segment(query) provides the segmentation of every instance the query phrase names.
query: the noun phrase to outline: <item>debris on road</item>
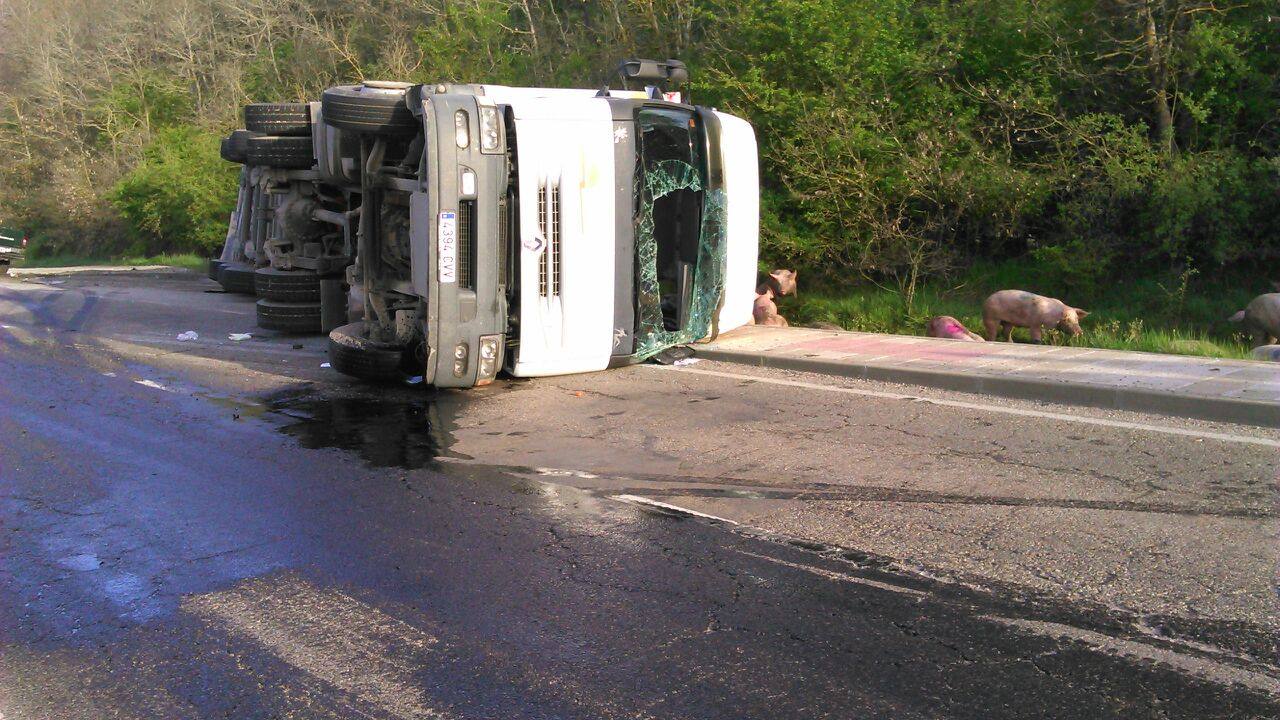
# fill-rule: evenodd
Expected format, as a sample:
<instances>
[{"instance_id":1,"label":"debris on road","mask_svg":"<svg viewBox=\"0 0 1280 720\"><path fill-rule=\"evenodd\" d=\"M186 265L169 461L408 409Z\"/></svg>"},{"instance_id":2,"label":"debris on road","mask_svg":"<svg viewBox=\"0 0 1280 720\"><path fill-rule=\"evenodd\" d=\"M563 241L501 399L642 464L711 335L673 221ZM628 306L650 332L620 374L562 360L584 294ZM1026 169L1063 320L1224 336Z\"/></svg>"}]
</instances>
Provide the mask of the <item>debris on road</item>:
<instances>
[{"instance_id":1,"label":"debris on road","mask_svg":"<svg viewBox=\"0 0 1280 720\"><path fill-rule=\"evenodd\" d=\"M252 335L249 333L228 333L228 340L238 342L251 339Z\"/></svg>"},{"instance_id":2,"label":"debris on road","mask_svg":"<svg viewBox=\"0 0 1280 720\"><path fill-rule=\"evenodd\" d=\"M200 339L198 333L193 330L189 330L177 335L176 339L179 341L191 341Z\"/></svg>"}]
</instances>

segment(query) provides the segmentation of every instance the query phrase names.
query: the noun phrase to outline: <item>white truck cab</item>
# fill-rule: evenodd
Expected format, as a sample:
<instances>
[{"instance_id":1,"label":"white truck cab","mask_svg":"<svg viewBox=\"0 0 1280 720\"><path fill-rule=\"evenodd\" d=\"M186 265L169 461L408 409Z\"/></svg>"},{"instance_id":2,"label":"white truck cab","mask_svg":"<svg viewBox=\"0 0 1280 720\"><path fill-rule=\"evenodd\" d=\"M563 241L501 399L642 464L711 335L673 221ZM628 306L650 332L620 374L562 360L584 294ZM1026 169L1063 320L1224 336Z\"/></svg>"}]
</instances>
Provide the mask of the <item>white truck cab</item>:
<instances>
[{"instance_id":1,"label":"white truck cab","mask_svg":"<svg viewBox=\"0 0 1280 720\"><path fill-rule=\"evenodd\" d=\"M465 387L490 383L501 368L519 378L585 372L642 361L674 345L689 343L751 322L758 249L759 181L755 133L745 120L708 108L685 104L656 84L643 92L524 88L489 85L423 85L405 89L405 103L419 124L420 136L397 139L407 153L399 168L415 167L408 178L374 173L370 158L381 161L387 145L364 139L361 161L366 172L358 256L351 284L362 286L367 313L360 331L381 350L398 343L422 363L424 380L439 387ZM636 66L634 77L659 80L684 67L673 61ZM330 336L345 355L361 343L348 341L349 327ZM376 266L378 258L409 259L390 269ZM407 251L393 247L407 238ZM334 362L340 371L352 364Z\"/></svg>"}]
</instances>

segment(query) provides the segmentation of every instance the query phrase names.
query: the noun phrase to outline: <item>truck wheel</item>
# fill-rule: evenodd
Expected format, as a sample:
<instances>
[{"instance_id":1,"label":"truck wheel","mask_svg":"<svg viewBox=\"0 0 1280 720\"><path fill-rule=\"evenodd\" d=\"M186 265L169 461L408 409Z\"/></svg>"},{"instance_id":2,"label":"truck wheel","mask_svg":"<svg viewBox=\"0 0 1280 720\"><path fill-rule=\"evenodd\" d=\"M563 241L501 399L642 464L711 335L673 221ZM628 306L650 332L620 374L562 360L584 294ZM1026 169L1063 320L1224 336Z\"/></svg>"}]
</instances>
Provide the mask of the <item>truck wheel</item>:
<instances>
[{"instance_id":1,"label":"truck wheel","mask_svg":"<svg viewBox=\"0 0 1280 720\"><path fill-rule=\"evenodd\" d=\"M218 281L226 292L252 295L256 294L254 287L254 268L242 263L226 263L218 274Z\"/></svg>"},{"instance_id":2,"label":"truck wheel","mask_svg":"<svg viewBox=\"0 0 1280 720\"><path fill-rule=\"evenodd\" d=\"M313 272L304 270L281 270L273 268L260 268L255 271L254 277L257 296L262 299L286 302L320 302L320 276Z\"/></svg>"},{"instance_id":3,"label":"truck wheel","mask_svg":"<svg viewBox=\"0 0 1280 720\"><path fill-rule=\"evenodd\" d=\"M410 85L403 83L377 82L370 81L358 86L335 86L324 91L322 95L323 119L325 123L337 128L357 133L380 135L411 135L420 128L420 123L405 103L405 91Z\"/></svg>"},{"instance_id":4,"label":"truck wheel","mask_svg":"<svg viewBox=\"0 0 1280 720\"><path fill-rule=\"evenodd\" d=\"M219 259L212 258L208 260L207 274L210 280L218 281L220 273L226 263L225 263Z\"/></svg>"},{"instance_id":5,"label":"truck wheel","mask_svg":"<svg viewBox=\"0 0 1280 720\"><path fill-rule=\"evenodd\" d=\"M309 169L315 165L312 137L268 136L250 137L247 142L246 162L251 165L288 169Z\"/></svg>"},{"instance_id":6,"label":"truck wheel","mask_svg":"<svg viewBox=\"0 0 1280 720\"><path fill-rule=\"evenodd\" d=\"M246 162L247 144L250 137L257 137L262 134L241 129L233 131L230 136L222 140L220 154L223 159L227 161L242 164Z\"/></svg>"},{"instance_id":7,"label":"truck wheel","mask_svg":"<svg viewBox=\"0 0 1280 720\"><path fill-rule=\"evenodd\" d=\"M312 131L310 105L303 103L255 103L244 106L245 127L249 130L275 136L310 136Z\"/></svg>"},{"instance_id":8,"label":"truck wheel","mask_svg":"<svg viewBox=\"0 0 1280 720\"><path fill-rule=\"evenodd\" d=\"M365 337L364 322L356 322L336 328L329 335L329 355L331 367L341 373L356 378L375 381L398 380L402 375L401 366L405 349L392 344L378 342Z\"/></svg>"},{"instance_id":9,"label":"truck wheel","mask_svg":"<svg viewBox=\"0 0 1280 720\"><path fill-rule=\"evenodd\" d=\"M256 306L258 327L288 333L311 334L320 332L321 320L321 310L319 302L284 302L269 300L258 300Z\"/></svg>"}]
</instances>

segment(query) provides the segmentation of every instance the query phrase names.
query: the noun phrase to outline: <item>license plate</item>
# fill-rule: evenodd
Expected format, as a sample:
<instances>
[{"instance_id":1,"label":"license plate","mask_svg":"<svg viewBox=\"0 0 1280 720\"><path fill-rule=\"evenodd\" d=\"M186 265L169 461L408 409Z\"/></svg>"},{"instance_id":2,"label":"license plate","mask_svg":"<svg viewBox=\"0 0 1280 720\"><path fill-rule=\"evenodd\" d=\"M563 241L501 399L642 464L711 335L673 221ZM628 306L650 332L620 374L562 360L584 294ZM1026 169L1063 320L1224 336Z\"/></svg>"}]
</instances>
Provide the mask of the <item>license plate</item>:
<instances>
[{"instance_id":1,"label":"license plate","mask_svg":"<svg viewBox=\"0 0 1280 720\"><path fill-rule=\"evenodd\" d=\"M438 269L439 283L457 283L457 219L456 212L445 211L440 213L438 225Z\"/></svg>"}]
</instances>

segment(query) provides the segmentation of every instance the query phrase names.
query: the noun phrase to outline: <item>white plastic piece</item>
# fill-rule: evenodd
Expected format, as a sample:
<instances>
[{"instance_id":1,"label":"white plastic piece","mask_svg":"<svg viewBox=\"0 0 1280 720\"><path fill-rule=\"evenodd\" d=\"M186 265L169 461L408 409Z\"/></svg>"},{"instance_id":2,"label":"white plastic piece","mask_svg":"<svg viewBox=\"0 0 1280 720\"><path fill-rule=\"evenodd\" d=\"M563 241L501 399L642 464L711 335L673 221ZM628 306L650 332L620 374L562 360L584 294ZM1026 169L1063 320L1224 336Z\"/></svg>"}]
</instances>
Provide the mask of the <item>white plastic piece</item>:
<instances>
[{"instance_id":1,"label":"white plastic piece","mask_svg":"<svg viewBox=\"0 0 1280 720\"><path fill-rule=\"evenodd\" d=\"M251 339L252 335L249 333L228 333L228 340L238 342Z\"/></svg>"},{"instance_id":2,"label":"white plastic piece","mask_svg":"<svg viewBox=\"0 0 1280 720\"><path fill-rule=\"evenodd\" d=\"M193 330L189 330L177 335L177 341L193 341L199 339L198 333Z\"/></svg>"}]
</instances>

